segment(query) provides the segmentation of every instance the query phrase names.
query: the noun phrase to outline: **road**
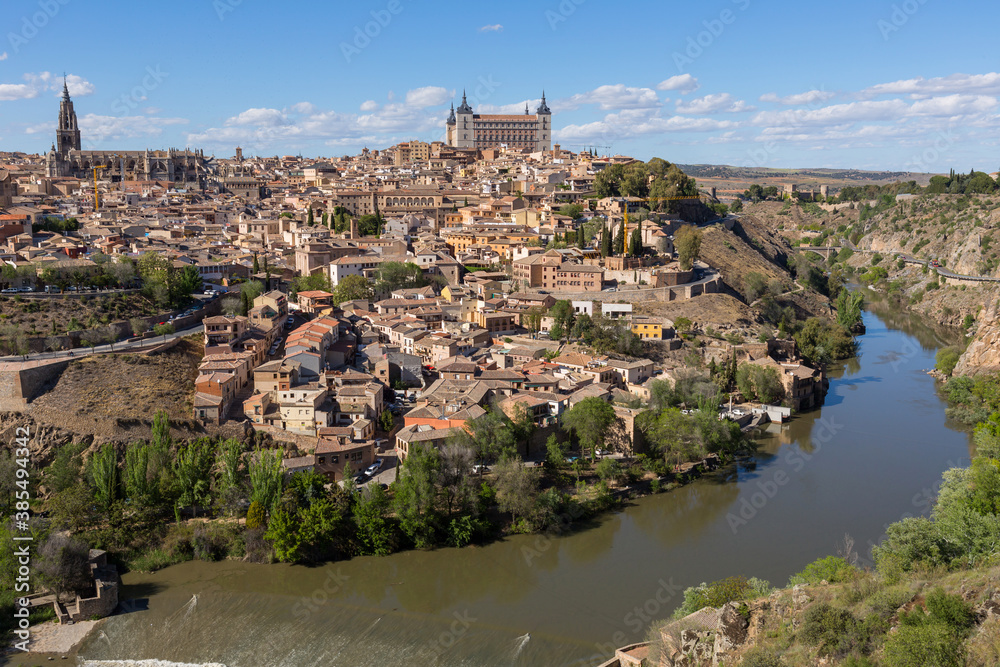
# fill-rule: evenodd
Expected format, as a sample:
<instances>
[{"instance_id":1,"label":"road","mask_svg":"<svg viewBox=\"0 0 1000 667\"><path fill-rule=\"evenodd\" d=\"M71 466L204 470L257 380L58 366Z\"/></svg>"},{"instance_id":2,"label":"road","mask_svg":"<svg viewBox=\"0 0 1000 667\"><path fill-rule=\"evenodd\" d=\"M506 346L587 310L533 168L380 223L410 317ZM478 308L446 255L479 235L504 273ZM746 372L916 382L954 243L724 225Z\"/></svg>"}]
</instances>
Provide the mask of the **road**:
<instances>
[{"instance_id":1,"label":"road","mask_svg":"<svg viewBox=\"0 0 1000 667\"><path fill-rule=\"evenodd\" d=\"M63 358L68 359L73 359L95 354L126 351L127 350L154 346L176 338L184 337L202 332L204 328L201 323L196 326L163 336L138 340L117 342L113 345L107 344L96 346L92 348L79 348L67 351L35 353L23 356L15 355L0 357L1 361L16 361L24 359L37 361Z\"/></svg>"},{"instance_id":2,"label":"road","mask_svg":"<svg viewBox=\"0 0 1000 667\"><path fill-rule=\"evenodd\" d=\"M940 275L946 278L985 282L1000 282L1000 278L988 276L983 276L960 274L951 271L944 267L931 267ZM800 246L796 249L803 251L810 250L838 250L842 247L846 247L855 252L873 252L866 250L861 250L847 238L841 239L842 246L832 246L818 247ZM895 251L890 251L885 254L890 254L897 258L902 260L907 263L926 266L930 266L929 260L923 260L908 256L901 252Z\"/></svg>"}]
</instances>

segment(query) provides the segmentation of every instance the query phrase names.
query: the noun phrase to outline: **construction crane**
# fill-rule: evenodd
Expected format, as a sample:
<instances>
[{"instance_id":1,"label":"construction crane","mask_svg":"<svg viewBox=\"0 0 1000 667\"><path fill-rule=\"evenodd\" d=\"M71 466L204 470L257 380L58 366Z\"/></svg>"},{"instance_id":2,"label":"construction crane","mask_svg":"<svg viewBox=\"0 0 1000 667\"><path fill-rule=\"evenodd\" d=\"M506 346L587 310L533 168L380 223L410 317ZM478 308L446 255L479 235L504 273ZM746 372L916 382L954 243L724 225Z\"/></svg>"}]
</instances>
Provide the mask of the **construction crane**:
<instances>
[{"instance_id":1,"label":"construction crane","mask_svg":"<svg viewBox=\"0 0 1000 667\"><path fill-rule=\"evenodd\" d=\"M115 164L102 165L94 164L93 167L94 189L95 213L99 211L98 177L98 170L101 169L113 168ZM112 160L120 157L117 155L111 155Z\"/></svg>"},{"instance_id":2,"label":"construction crane","mask_svg":"<svg viewBox=\"0 0 1000 667\"><path fill-rule=\"evenodd\" d=\"M644 202L657 201L692 200L699 200L701 195L693 196L654 197L642 198L638 198L622 197L618 199L623 202L624 217L623 228L623 237L624 241L623 250L623 256L628 255L628 244L629 240L628 233L628 204L630 199Z\"/></svg>"}]
</instances>

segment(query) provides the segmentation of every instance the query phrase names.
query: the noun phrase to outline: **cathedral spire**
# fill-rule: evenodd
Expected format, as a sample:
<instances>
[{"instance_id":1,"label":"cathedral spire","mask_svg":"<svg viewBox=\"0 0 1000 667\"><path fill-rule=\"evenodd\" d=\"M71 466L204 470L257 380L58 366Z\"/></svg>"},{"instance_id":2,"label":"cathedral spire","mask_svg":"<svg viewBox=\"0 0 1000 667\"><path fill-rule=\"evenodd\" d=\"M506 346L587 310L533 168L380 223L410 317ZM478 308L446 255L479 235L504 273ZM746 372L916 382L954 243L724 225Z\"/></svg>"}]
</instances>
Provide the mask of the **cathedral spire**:
<instances>
[{"instance_id":1,"label":"cathedral spire","mask_svg":"<svg viewBox=\"0 0 1000 667\"><path fill-rule=\"evenodd\" d=\"M457 110L461 115L463 113L468 114L474 113L471 107L467 102L466 91L463 89L462 103Z\"/></svg>"},{"instance_id":2,"label":"cathedral spire","mask_svg":"<svg viewBox=\"0 0 1000 667\"><path fill-rule=\"evenodd\" d=\"M68 88L67 79L65 72L64 73L64 83L62 96L64 100L69 101L70 99Z\"/></svg>"}]
</instances>

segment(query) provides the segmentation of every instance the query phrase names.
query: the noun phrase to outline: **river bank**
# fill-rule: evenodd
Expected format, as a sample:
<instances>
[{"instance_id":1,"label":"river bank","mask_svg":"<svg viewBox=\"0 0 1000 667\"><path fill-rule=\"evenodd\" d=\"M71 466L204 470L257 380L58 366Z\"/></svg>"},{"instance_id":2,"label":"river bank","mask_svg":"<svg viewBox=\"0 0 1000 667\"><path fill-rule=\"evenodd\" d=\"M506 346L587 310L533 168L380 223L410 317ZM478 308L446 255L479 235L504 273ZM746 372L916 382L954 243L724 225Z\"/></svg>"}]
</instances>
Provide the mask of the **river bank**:
<instances>
[{"instance_id":1,"label":"river bank","mask_svg":"<svg viewBox=\"0 0 1000 667\"><path fill-rule=\"evenodd\" d=\"M595 665L609 658L616 647L643 640L650 622L670 616L687 587L741 573L780 585L814 559L833 553L849 531L861 552L880 539L886 525L905 515L923 513L944 469L969 463L969 434L945 417L945 405L926 371L932 367L937 341L914 320L900 315L890 324L868 312L860 356L832 370L825 406L763 433L757 463L737 465L665 493L638 499L621 511L596 517L587 529L571 533L513 536L482 547L403 552L386 557L362 557L315 567L191 561L150 574L126 573L121 597L142 611L111 617L101 627L105 638L90 636L78 651L83 658L105 660L145 658L197 663L211 661L234 667L249 665L349 664L389 661L403 654L431 665Z\"/></svg>"}]
</instances>

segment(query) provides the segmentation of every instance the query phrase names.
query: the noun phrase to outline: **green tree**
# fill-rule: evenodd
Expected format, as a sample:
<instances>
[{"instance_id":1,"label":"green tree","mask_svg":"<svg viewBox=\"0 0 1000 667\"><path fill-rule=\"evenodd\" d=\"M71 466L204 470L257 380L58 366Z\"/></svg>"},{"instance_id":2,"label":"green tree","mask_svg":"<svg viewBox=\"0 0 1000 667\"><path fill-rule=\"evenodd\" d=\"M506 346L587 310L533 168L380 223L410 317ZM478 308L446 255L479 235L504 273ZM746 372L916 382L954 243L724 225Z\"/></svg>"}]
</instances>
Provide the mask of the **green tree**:
<instances>
[{"instance_id":1,"label":"green tree","mask_svg":"<svg viewBox=\"0 0 1000 667\"><path fill-rule=\"evenodd\" d=\"M435 484L440 466L439 452L435 449L427 449L419 445L411 447L408 457L399 469L399 476L394 484L395 492L393 505L402 530L418 549L434 546L437 542L437 533L439 529L440 516L435 503L437 492Z\"/></svg>"},{"instance_id":2,"label":"green tree","mask_svg":"<svg viewBox=\"0 0 1000 667\"><path fill-rule=\"evenodd\" d=\"M89 476L96 502L106 513L110 511L112 505L120 496L120 475L117 458L113 444L105 443L100 449L92 455L89 465Z\"/></svg>"},{"instance_id":3,"label":"green tree","mask_svg":"<svg viewBox=\"0 0 1000 667\"><path fill-rule=\"evenodd\" d=\"M630 236L628 255L635 257L642 254L642 242L641 227L638 224L632 231Z\"/></svg>"},{"instance_id":4,"label":"green tree","mask_svg":"<svg viewBox=\"0 0 1000 667\"><path fill-rule=\"evenodd\" d=\"M40 546L33 564L33 569L39 583L58 597L67 592L82 592L93 585L89 562L89 546L80 539L58 532L52 532Z\"/></svg>"},{"instance_id":5,"label":"green tree","mask_svg":"<svg viewBox=\"0 0 1000 667\"><path fill-rule=\"evenodd\" d=\"M147 321L143 318L139 317L134 317L129 319L129 324L132 331L133 335L137 337L145 333L148 327Z\"/></svg>"},{"instance_id":6,"label":"green tree","mask_svg":"<svg viewBox=\"0 0 1000 667\"><path fill-rule=\"evenodd\" d=\"M602 257L607 257L612 255L612 240L606 222L602 224L601 243L601 253Z\"/></svg>"},{"instance_id":7,"label":"green tree","mask_svg":"<svg viewBox=\"0 0 1000 667\"><path fill-rule=\"evenodd\" d=\"M521 519L526 518L534 508L538 494L538 469L525 467L523 463L519 457L504 457L494 468L496 479L497 502L501 511L510 513L515 524Z\"/></svg>"},{"instance_id":8,"label":"green tree","mask_svg":"<svg viewBox=\"0 0 1000 667\"><path fill-rule=\"evenodd\" d=\"M586 232L583 224L580 224L577 229L576 245L580 248L585 248L587 243Z\"/></svg>"},{"instance_id":9,"label":"green tree","mask_svg":"<svg viewBox=\"0 0 1000 667\"><path fill-rule=\"evenodd\" d=\"M612 248L612 255L619 256L625 253L624 224L618 225L618 227L613 239Z\"/></svg>"},{"instance_id":10,"label":"green tree","mask_svg":"<svg viewBox=\"0 0 1000 667\"><path fill-rule=\"evenodd\" d=\"M570 218L573 220L577 220L581 215L583 211L583 206L579 204L568 204L561 207L558 212L559 214Z\"/></svg>"},{"instance_id":11,"label":"green tree","mask_svg":"<svg viewBox=\"0 0 1000 667\"><path fill-rule=\"evenodd\" d=\"M846 289L842 289L839 293L836 300L837 317L837 321L843 328L850 329L859 324L862 320L862 313L864 305L864 294L860 290L852 292Z\"/></svg>"},{"instance_id":12,"label":"green tree","mask_svg":"<svg viewBox=\"0 0 1000 667\"><path fill-rule=\"evenodd\" d=\"M952 346L948 346L938 350L936 354L936 361L935 368L944 374L950 376L954 370L961 356L962 352L960 348Z\"/></svg>"},{"instance_id":13,"label":"green tree","mask_svg":"<svg viewBox=\"0 0 1000 667\"><path fill-rule=\"evenodd\" d=\"M575 312L570 300L558 300L551 308L548 315L553 318L553 329L558 325L560 334L559 336L552 334L553 338L558 340L571 331L575 320Z\"/></svg>"},{"instance_id":14,"label":"green tree","mask_svg":"<svg viewBox=\"0 0 1000 667\"><path fill-rule=\"evenodd\" d=\"M250 499L269 511L277 504L281 497L282 485L281 451L277 449L271 450L257 449L250 458L248 464L248 471L251 489Z\"/></svg>"},{"instance_id":15,"label":"green tree","mask_svg":"<svg viewBox=\"0 0 1000 667\"><path fill-rule=\"evenodd\" d=\"M595 448L606 440L617 420L613 407L601 398L589 397L580 401L564 414L562 418L564 427L575 433L580 443L583 453L593 458Z\"/></svg>"},{"instance_id":16,"label":"green tree","mask_svg":"<svg viewBox=\"0 0 1000 667\"><path fill-rule=\"evenodd\" d=\"M362 276L351 275L341 279L333 290L333 303L340 304L348 301L361 300L367 300L372 298L374 293L371 283L367 279Z\"/></svg>"},{"instance_id":17,"label":"green tree","mask_svg":"<svg viewBox=\"0 0 1000 667\"><path fill-rule=\"evenodd\" d=\"M680 265L682 270L691 270L700 253L702 233L691 225L684 225L674 233L674 243Z\"/></svg>"},{"instance_id":18,"label":"green tree","mask_svg":"<svg viewBox=\"0 0 1000 667\"><path fill-rule=\"evenodd\" d=\"M165 323L161 324L154 325L154 334L157 336L163 336L165 342L165 340L167 335L175 333L175 326L171 323Z\"/></svg>"},{"instance_id":19,"label":"green tree","mask_svg":"<svg viewBox=\"0 0 1000 667\"><path fill-rule=\"evenodd\" d=\"M761 366L750 362L739 365L736 376L736 383L741 393L748 400L769 404L775 403L783 398L785 393L780 377L774 368Z\"/></svg>"},{"instance_id":20,"label":"green tree","mask_svg":"<svg viewBox=\"0 0 1000 667\"><path fill-rule=\"evenodd\" d=\"M308 209L307 218L307 225L311 227L315 225L314 217L314 213L311 205Z\"/></svg>"},{"instance_id":21,"label":"green tree","mask_svg":"<svg viewBox=\"0 0 1000 667\"><path fill-rule=\"evenodd\" d=\"M456 444L467 446L474 452L475 460L482 465L492 462L506 453L512 453L516 447L515 437L511 422L501 410L495 406L490 406L484 415L466 422L465 429L455 437Z\"/></svg>"},{"instance_id":22,"label":"green tree","mask_svg":"<svg viewBox=\"0 0 1000 667\"><path fill-rule=\"evenodd\" d=\"M126 497L135 503L142 504L148 502L152 492L148 475L149 467L149 445L145 443L134 442L126 449L125 464L125 489Z\"/></svg>"},{"instance_id":23,"label":"green tree","mask_svg":"<svg viewBox=\"0 0 1000 667\"><path fill-rule=\"evenodd\" d=\"M359 551L363 555L387 555L392 553L394 533L387 517L391 509L391 500L381 486L373 484L368 486L359 496L354 506L352 515L358 541L360 545Z\"/></svg>"},{"instance_id":24,"label":"green tree","mask_svg":"<svg viewBox=\"0 0 1000 667\"><path fill-rule=\"evenodd\" d=\"M210 442L207 438L200 438L182 447L178 450L174 464L174 474L177 481L179 492L178 502L181 507L187 506L192 508L196 517L198 505L206 506L210 504L211 492L211 474L215 461L214 452Z\"/></svg>"},{"instance_id":25,"label":"green tree","mask_svg":"<svg viewBox=\"0 0 1000 667\"><path fill-rule=\"evenodd\" d=\"M427 283L422 270L417 264L410 262L405 263L397 262L385 262L380 265L377 275L377 283L379 291L392 291L397 289L421 287Z\"/></svg>"},{"instance_id":26,"label":"green tree","mask_svg":"<svg viewBox=\"0 0 1000 667\"><path fill-rule=\"evenodd\" d=\"M301 558L302 538L300 531L301 521L297 514L284 507L278 507L272 513L265 536L272 543L277 559L281 562L296 562Z\"/></svg>"}]
</instances>

